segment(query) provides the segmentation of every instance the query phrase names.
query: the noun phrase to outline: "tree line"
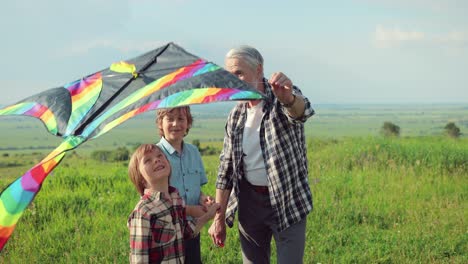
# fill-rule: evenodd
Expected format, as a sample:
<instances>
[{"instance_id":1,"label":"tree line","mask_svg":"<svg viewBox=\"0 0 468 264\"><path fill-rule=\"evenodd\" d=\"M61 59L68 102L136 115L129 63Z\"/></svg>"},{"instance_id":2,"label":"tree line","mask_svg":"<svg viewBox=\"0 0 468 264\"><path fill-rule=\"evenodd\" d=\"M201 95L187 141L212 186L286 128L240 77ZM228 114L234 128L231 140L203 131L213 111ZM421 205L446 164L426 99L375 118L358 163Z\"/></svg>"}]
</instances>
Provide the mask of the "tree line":
<instances>
[{"instance_id":1,"label":"tree line","mask_svg":"<svg viewBox=\"0 0 468 264\"><path fill-rule=\"evenodd\" d=\"M387 137L396 136L397 138L400 134L400 127L392 122L386 121L381 128L381 134ZM448 122L444 128L444 134L452 138L459 138L462 134L460 128L453 122Z\"/></svg>"},{"instance_id":2,"label":"tree line","mask_svg":"<svg viewBox=\"0 0 468 264\"><path fill-rule=\"evenodd\" d=\"M91 158L103 162L111 162L128 161L131 155L132 151L125 147L120 147L114 150L96 150L91 153ZM383 136L388 137L399 137L401 132L400 127L392 122L386 121L382 126L380 131ZM191 143L198 148L202 156L210 155L214 155L219 154L221 150L218 148L211 146L202 147L199 139L194 139ZM454 138L459 138L462 134L460 128L453 122L448 122L444 128L444 134L449 137Z\"/></svg>"}]
</instances>

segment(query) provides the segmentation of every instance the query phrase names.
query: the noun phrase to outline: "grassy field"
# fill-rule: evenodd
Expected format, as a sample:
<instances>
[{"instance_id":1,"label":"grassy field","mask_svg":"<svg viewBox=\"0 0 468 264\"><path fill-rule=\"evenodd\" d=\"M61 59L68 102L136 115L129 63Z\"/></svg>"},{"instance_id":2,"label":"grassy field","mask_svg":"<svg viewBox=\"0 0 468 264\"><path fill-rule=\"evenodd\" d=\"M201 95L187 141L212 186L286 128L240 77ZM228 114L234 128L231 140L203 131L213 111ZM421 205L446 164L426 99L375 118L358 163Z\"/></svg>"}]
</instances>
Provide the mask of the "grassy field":
<instances>
[{"instance_id":1,"label":"grassy field","mask_svg":"<svg viewBox=\"0 0 468 264\"><path fill-rule=\"evenodd\" d=\"M455 104L453 105L319 105L315 107L317 113L306 125L306 136L316 138L337 138L361 136L378 136L384 121L392 122L401 127L401 136L435 136L442 135L444 131L443 127L449 122L454 122L464 133L461 137L468 137L468 106ZM47 153L60 144L61 140L47 133L43 125L39 120L30 117L0 116L0 153L37 152ZM155 142L159 137L155 124L155 113L147 113L130 120L97 139L89 141L80 146L77 151L85 155L96 149L114 149L120 146L131 147L142 142ZM192 106L192 112L194 116L194 124L187 138L188 143L196 139L209 144L222 141L226 117L231 105L227 107L222 104Z\"/></svg>"},{"instance_id":2,"label":"grassy field","mask_svg":"<svg viewBox=\"0 0 468 264\"><path fill-rule=\"evenodd\" d=\"M363 138L327 139L309 139L308 144L309 151L310 183L314 196L315 210L308 217L305 263L466 263L468 259L467 197L468 193L468 139L453 140L441 137L428 137L387 139L376 137ZM46 181L41 192L19 222L16 230L0 257L1 263L127 263L128 237L126 218L139 198L126 176L126 163L101 163L75 154L65 158L63 162ZM211 248L206 229L202 231L203 260L207 263L240 263L241 259L236 229L229 230L226 247L222 249ZM38 156L12 156L2 158L3 162L13 164L17 162L19 166L0 169L1 175L24 172L23 164ZM214 194L214 184L216 176L217 156L204 156L209 182L203 191ZM4 186L9 181L7 176L0 185Z\"/></svg>"},{"instance_id":3,"label":"grassy field","mask_svg":"<svg viewBox=\"0 0 468 264\"><path fill-rule=\"evenodd\" d=\"M468 168L468 107L459 105L389 106L368 105L364 106L350 105L346 106L317 106L317 116L306 125L309 167L309 180L314 196L314 210L308 217L306 253L304 263L468 263ZM127 177L127 162L100 162L90 158L90 152L100 149L130 148L142 142L153 142L158 139L152 115L148 114L129 121L100 138L86 143L66 156L61 164L46 180L42 190L20 220L13 235L0 256L0 263L128 263L128 242L127 218L139 197ZM48 135L40 122L31 118L0 117L0 189L29 169L60 143L60 139ZM221 148L226 111L207 111L194 107L195 123L186 141L200 140L203 147ZM205 263L241 263L240 247L236 228L229 230L225 249L212 248L207 233L207 226L202 232L202 256ZM203 192L213 194L219 155L203 156L209 181ZM381 138L378 131L385 120L401 126L401 138ZM460 139L451 139L443 136L443 128L447 122L455 122L465 134ZM272 263L277 262L274 251Z\"/></svg>"}]
</instances>

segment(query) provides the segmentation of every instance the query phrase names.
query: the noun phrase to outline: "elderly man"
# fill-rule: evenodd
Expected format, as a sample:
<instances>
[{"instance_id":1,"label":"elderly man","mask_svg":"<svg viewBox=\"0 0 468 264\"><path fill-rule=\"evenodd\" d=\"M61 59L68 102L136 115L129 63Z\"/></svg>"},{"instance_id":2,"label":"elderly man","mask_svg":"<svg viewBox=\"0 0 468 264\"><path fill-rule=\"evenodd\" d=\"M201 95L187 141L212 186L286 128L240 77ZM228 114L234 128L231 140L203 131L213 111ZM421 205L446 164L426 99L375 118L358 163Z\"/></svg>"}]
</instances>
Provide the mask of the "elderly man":
<instances>
[{"instance_id":1,"label":"elderly man","mask_svg":"<svg viewBox=\"0 0 468 264\"><path fill-rule=\"evenodd\" d=\"M242 46L229 50L225 59L225 68L265 94L268 99L238 103L231 112L226 124L223 150L221 154L216 187L216 202L222 204L208 232L216 245L222 246L226 237L226 224L232 227L235 213L238 209L239 233L244 263L270 263L270 243L273 236L276 242L278 263L302 263L304 252L307 214L312 210L312 196L308 182L307 156L304 132L304 122L315 113L309 101L284 73L278 72L273 74L269 80L264 78L262 56L254 47Z\"/></svg>"}]
</instances>

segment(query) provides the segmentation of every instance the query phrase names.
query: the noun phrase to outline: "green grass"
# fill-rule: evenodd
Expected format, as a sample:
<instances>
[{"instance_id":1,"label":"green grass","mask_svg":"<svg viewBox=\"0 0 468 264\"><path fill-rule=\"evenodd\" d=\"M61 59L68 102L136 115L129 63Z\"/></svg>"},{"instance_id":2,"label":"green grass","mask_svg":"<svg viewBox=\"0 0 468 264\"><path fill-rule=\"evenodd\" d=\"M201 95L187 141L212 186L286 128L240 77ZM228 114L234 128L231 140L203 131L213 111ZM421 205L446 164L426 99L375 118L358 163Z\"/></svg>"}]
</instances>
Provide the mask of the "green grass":
<instances>
[{"instance_id":1,"label":"green grass","mask_svg":"<svg viewBox=\"0 0 468 264\"><path fill-rule=\"evenodd\" d=\"M314 210L308 217L306 250L304 263L468 263L468 210L468 138L454 140L443 137L429 136L425 137L384 139L379 137L328 139L308 139L309 180L314 196ZM127 176L126 163L100 163L76 154L66 156L63 162L46 180L41 192L19 221L16 230L0 256L0 263L121 263L127 263L128 244L127 217L139 198ZM202 256L205 263L241 263L241 257L237 229L229 229L225 248L211 248L206 226L202 233ZM36 159L41 155L23 156L14 154L0 159L4 163L20 163L16 166L0 168L1 176L7 172L15 177L1 177L0 186L5 186L12 179L25 172L32 159ZM203 157L209 180L203 191L214 195L218 157L213 155ZM272 263L277 262L274 251Z\"/></svg>"},{"instance_id":2,"label":"green grass","mask_svg":"<svg viewBox=\"0 0 468 264\"><path fill-rule=\"evenodd\" d=\"M308 151L311 164L312 185L315 201L315 212L309 216L308 234L318 240L311 239L309 243L310 247L316 253L311 262L405 263L409 262L420 263L466 263L468 248L468 229L463 219L467 219L466 198L468 191L467 179L468 153L467 142L453 141L440 138L422 138L398 139L389 140L376 138L360 139L349 139L337 142L311 142L310 145L317 146L315 151Z\"/></svg>"},{"instance_id":3,"label":"green grass","mask_svg":"<svg viewBox=\"0 0 468 264\"><path fill-rule=\"evenodd\" d=\"M401 127L401 137L430 136L442 135L444 131L443 127L449 122L454 122L461 129L462 137L468 137L468 109L465 105L457 104L439 105L435 104L415 105L408 104L404 105L315 105L316 114L306 125L306 136L317 138L337 138L363 136L378 136L383 123L387 120ZM61 139L50 135L39 120L31 117L5 116L0 116L0 153L21 153L40 152L46 154L60 144ZM97 149L113 149L124 146L131 147L142 142L154 142L158 140L159 136L155 126L155 113L151 112L135 117L96 139L86 142L77 149L78 153L86 155ZM194 118L193 127L186 139L189 143L196 139L203 143L211 144L215 142L222 142L227 113L233 104L211 104L191 107Z\"/></svg>"}]
</instances>

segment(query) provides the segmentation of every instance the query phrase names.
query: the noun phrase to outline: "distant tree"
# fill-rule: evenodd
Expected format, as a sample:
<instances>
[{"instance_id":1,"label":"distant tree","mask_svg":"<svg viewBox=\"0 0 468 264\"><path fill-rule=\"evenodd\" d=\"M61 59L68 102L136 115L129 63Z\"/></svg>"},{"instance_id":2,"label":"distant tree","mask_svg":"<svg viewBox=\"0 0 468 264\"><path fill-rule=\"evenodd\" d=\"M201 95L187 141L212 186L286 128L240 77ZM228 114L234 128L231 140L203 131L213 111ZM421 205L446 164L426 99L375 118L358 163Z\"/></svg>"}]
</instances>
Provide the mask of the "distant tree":
<instances>
[{"instance_id":1,"label":"distant tree","mask_svg":"<svg viewBox=\"0 0 468 264\"><path fill-rule=\"evenodd\" d=\"M397 138L400 134L400 127L396 125L391 122L385 121L381 129L381 133L385 136L387 137L392 136L397 136Z\"/></svg>"},{"instance_id":2,"label":"distant tree","mask_svg":"<svg viewBox=\"0 0 468 264\"><path fill-rule=\"evenodd\" d=\"M3 155L1 156L5 157L9 157L9 154L7 153L3 153Z\"/></svg>"},{"instance_id":3,"label":"distant tree","mask_svg":"<svg viewBox=\"0 0 468 264\"><path fill-rule=\"evenodd\" d=\"M195 138L192 142L192 144L198 148L199 150L200 148L200 140L196 139Z\"/></svg>"},{"instance_id":4,"label":"distant tree","mask_svg":"<svg viewBox=\"0 0 468 264\"><path fill-rule=\"evenodd\" d=\"M201 155L204 156L211 155L215 155L219 154L221 150L215 147L209 146L209 145L204 148L201 148L200 151Z\"/></svg>"},{"instance_id":5,"label":"distant tree","mask_svg":"<svg viewBox=\"0 0 468 264\"><path fill-rule=\"evenodd\" d=\"M457 138L461 135L460 128L456 126L454 122L450 122L443 128L445 129L445 133L449 136L453 138Z\"/></svg>"},{"instance_id":6,"label":"distant tree","mask_svg":"<svg viewBox=\"0 0 468 264\"><path fill-rule=\"evenodd\" d=\"M129 160L129 156L130 156L129 150L125 147L119 147L113 152L112 159L114 161L124 161Z\"/></svg>"},{"instance_id":7,"label":"distant tree","mask_svg":"<svg viewBox=\"0 0 468 264\"><path fill-rule=\"evenodd\" d=\"M103 150L96 150L91 153L91 158L95 160L102 161L109 161L112 153L111 151Z\"/></svg>"},{"instance_id":8,"label":"distant tree","mask_svg":"<svg viewBox=\"0 0 468 264\"><path fill-rule=\"evenodd\" d=\"M96 150L91 153L91 157L92 159L104 162L119 161L125 161L129 160L130 156L130 154L129 150L125 147L120 147L115 150L111 151L107 150Z\"/></svg>"}]
</instances>

